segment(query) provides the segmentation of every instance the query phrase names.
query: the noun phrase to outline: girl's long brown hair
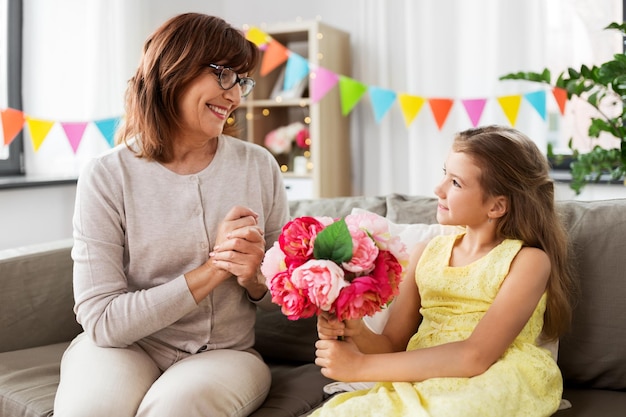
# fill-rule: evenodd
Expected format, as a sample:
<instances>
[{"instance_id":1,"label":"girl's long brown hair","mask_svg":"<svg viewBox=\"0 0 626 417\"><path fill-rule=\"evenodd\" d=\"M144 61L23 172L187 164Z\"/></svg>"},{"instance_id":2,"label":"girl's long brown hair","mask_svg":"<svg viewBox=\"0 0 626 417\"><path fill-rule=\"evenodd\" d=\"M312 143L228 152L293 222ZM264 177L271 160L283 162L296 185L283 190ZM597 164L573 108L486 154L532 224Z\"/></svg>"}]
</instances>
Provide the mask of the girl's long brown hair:
<instances>
[{"instance_id":1,"label":"girl's long brown hair","mask_svg":"<svg viewBox=\"0 0 626 417\"><path fill-rule=\"evenodd\" d=\"M129 80L126 95L126 111L124 123L117 132L116 142L125 144L135 151L137 156L161 162L169 162L172 157L172 134L179 128L180 120L177 108L177 102L182 93L192 80L208 69L208 64L218 64L231 67L238 73L252 73L259 60L259 53L255 44L247 40L241 31L234 28L221 18L195 13L187 13L173 17L156 30L145 42L141 59L135 75ZM128 141L133 138L137 138L137 143L130 147ZM223 133L232 134L231 128L227 125Z\"/></svg>"},{"instance_id":2,"label":"girl's long brown hair","mask_svg":"<svg viewBox=\"0 0 626 417\"><path fill-rule=\"evenodd\" d=\"M487 196L505 196L508 200L508 210L502 218L498 219L497 230L499 237L522 240L524 245L542 249L549 256L551 263L551 272L547 287L548 298L544 321L544 335L550 339L555 339L567 330L571 321L573 296L575 289L572 267L568 259L570 250L566 230L556 210L554 194L554 184L549 175L549 165L546 157L540 151L534 142L525 135L515 129L501 126L488 126L480 128L471 129L458 133L454 139L453 151L468 154L481 169L481 186Z\"/></svg>"}]
</instances>

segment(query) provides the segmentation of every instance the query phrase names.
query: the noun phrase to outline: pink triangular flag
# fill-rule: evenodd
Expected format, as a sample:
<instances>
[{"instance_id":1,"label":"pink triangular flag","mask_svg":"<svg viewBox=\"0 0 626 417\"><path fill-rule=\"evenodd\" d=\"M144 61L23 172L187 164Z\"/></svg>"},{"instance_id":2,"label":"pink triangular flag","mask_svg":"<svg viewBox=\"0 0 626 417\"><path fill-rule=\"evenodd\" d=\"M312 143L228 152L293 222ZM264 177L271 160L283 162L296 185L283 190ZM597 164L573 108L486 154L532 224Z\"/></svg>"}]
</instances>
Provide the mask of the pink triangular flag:
<instances>
[{"instance_id":1,"label":"pink triangular flag","mask_svg":"<svg viewBox=\"0 0 626 417\"><path fill-rule=\"evenodd\" d=\"M318 67L313 69L310 76L311 96L311 101L313 104L318 102L338 83L339 77L336 73L322 67Z\"/></svg>"},{"instance_id":2,"label":"pink triangular flag","mask_svg":"<svg viewBox=\"0 0 626 417\"><path fill-rule=\"evenodd\" d=\"M87 122L60 122L65 132L69 142L72 148L74 153L76 153L82 139L85 129L87 125Z\"/></svg>"},{"instance_id":3,"label":"pink triangular flag","mask_svg":"<svg viewBox=\"0 0 626 417\"><path fill-rule=\"evenodd\" d=\"M474 128L478 125L480 119L486 103L486 99L482 98L483 99L467 99L461 100L471 121Z\"/></svg>"}]
</instances>

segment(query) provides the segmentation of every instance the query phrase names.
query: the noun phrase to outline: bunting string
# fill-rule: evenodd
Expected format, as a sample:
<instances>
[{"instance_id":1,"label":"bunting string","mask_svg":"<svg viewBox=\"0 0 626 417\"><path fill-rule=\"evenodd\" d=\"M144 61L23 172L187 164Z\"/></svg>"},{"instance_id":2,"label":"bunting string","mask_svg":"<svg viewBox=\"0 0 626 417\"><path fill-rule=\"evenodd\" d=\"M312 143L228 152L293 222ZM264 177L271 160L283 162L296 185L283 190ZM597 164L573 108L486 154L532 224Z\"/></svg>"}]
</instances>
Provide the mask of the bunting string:
<instances>
[{"instance_id":1,"label":"bunting string","mask_svg":"<svg viewBox=\"0 0 626 417\"><path fill-rule=\"evenodd\" d=\"M428 97L399 92L378 86L369 85L343 74L338 74L327 68L310 62L300 55L290 50L257 27L250 27L246 33L246 37L264 51L260 69L260 76L264 77L284 64L285 74L283 81L283 91L289 91L309 77L309 90L311 103L318 103L335 87L339 88L340 106L343 116L348 116L367 93L369 97L375 122L379 124L394 105L398 105L407 128L411 127L426 103L439 130L443 128L450 112L456 102L461 103L473 127L477 127L489 98L474 98L460 99L441 97ZM37 152L55 124L60 124L74 153L78 150L87 127L91 124L95 125L109 147L113 147L115 131L121 120L122 116L88 121L59 121L36 118L14 108L0 109L3 139L0 143L8 146L26 126L29 131L34 151ZM511 125L515 127L522 101L528 102L545 122L547 119L548 90L557 104L560 113L564 116L567 99L567 91L552 86L550 90L545 89L517 94L494 97Z\"/></svg>"}]
</instances>

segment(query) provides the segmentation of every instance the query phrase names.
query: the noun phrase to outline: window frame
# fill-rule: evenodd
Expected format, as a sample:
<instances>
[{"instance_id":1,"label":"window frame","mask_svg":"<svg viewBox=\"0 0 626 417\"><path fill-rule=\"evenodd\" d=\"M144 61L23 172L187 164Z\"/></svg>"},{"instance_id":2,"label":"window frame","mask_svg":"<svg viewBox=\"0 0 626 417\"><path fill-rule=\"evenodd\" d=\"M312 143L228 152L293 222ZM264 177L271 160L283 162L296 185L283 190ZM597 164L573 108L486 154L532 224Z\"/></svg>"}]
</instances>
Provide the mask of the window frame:
<instances>
[{"instance_id":1,"label":"window frame","mask_svg":"<svg viewBox=\"0 0 626 417\"><path fill-rule=\"evenodd\" d=\"M23 0L8 0L7 21L8 57L7 63L8 89L8 107L21 110L22 108L22 38L23 14ZM21 130L9 146L9 158L5 160L0 160L0 176L24 175L23 136Z\"/></svg>"}]
</instances>

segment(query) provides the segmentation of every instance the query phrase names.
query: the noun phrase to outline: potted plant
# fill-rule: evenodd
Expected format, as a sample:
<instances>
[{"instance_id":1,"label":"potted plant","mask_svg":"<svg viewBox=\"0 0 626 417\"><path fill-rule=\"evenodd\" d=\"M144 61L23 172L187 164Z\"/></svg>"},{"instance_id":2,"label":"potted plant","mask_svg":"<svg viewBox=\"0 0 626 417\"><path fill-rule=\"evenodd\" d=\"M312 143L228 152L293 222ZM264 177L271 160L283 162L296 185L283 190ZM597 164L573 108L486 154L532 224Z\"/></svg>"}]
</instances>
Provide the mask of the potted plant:
<instances>
[{"instance_id":1,"label":"potted plant","mask_svg":"<svg viewBox=\"0 0 626 417\"><path fill-rule=\"evenodd\" d=\"M570 186L578 195L586 184L590 182L599 182L601 178L607 176L612 180L624 180L626 173L626 128L624 124L626 117L626 54L615 54L612 59L598 66L589 67L582 65L579 69L569 68L558 76L555 84L551 84L551 72L545 68L542 73L530 72L522 72L512 73L502 76L499 80L524 80L548 84L566 91L568 100L576 96L586 101L597 110L599 117L592 117L588 133L589 137L597 140L601 132L606 132L619 140L619 148L611 149L604 148L597 144L588 152L583 153L574 148L570 138L569 147L572 151L572 158L569 166L571 171L572 179ZM607 115L601 110L600 105L603 100L617 98L621 107L621 112L616 115ZM612 23L604 29L616 29L626 36L626 23ZM548 146L548 157L552 159L559 157L553 154L551 146Z\"/></svg>"}]
</instances>

